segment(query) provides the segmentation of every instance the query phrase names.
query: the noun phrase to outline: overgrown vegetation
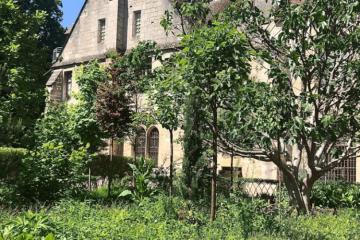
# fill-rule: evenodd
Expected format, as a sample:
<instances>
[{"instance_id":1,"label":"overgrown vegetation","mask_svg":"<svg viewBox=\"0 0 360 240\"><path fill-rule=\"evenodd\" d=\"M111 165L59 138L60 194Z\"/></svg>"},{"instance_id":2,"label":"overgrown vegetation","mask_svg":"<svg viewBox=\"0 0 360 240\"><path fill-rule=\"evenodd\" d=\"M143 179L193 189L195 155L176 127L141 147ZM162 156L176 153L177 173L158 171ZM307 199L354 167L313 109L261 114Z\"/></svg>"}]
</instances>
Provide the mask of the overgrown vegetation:
<instances>
[{"instance_id":1,"label":"overgrown vegetation","mask_svg":"<svg viewBox=\"0 0 360 240\"><path fill-rule=\"evenodd\" d=\"M6 212L1 212L2 216L0 223L0 239L13 239L23 234L31 235L35 240L53 233L55 239L292 239L296 240L309 239L360 239L359 217L355 211L344 211L335 216L331 214L321 214L311 217L299 217L283 214L273 211L267 203L262 201L254 201L235 198L224 200L220 199L217 220L209 222L207 208L198 206L176 197L171 199L166 196L161 195L153 199L144 199L138 204L114 204L106 206L89 201L82 202L74 201L61 201L50 209L36 213L32 212L27 212L10 215Z\"/></svg>"},{"instance_id":2,"label":"overgrown vegetation","mask_svg":"<svg viewBox=\"0 0 360 240\"><path fill-rule=\"evenodd\" d=\"M0 49L0 145L12 147L32 147L34 144L33 132L37 118L39 118L45 107L45 83L48 77L47 71L51 65L51 54L54 48L62 45L65 38L64 34L64 30L61 26L60 22L62 18L61 5L61 1L41 1L37 0L33 1L27 0L16 1L12 0L0 0L0 40L1 44Z\"/></svg>"},{"instance_id":3,"label":"overgrown vegetation","mask_svg":"<svg viewBox=\"0 0 360 240\"><path fill-rule=\"evenodd\" d=\"M35 83L40 71L37 67L47 63L43 54L51 44L51 39L39 33L61 18L58 0L49 5L51 16L37 10L48 9L39 1L0 1L0 18L5 20L0 33L0 80L0 145L29 146L25 149L0 148L0 240L17 239L282 239L360 239L360 186L355 184L317 181L327 172L346 159L357 156L360 126L359 39L359 3L354 0L340 1L306 0L301 4L291 4L286 1L273 1L265 12L249 0L236 0L218 19L211 11L211 1L173 1L174 12L167 11L161 24L168 33L177 28L181 34L180 49L168 59L163 59L155 42L140 42L137 47L123 55L113 55L111 64L106 67L94 60L78 68L75 78L79 86L79 93L71 93L76 102L58 103L49 102L47 110L35 125L34 120L42 109L42 92ZM274 163L282 173L287 192L277 188L271 196L246 192L246 183L237 189L229 187L225 177L218 182L218 152ZM135 154L139 126L156 124L168 130L170 137L170 170L154 168L153 162ZM173 131L184 129L184 158L182 172L174 173ZM135 153L133 158L114 156L113 143L131 140ZM252 75L253 64L264 70L261 80ZM110 138L109 155L99 155L104 148L105 138ZM150 106L140 106L139 101L145 93L148 97ZM152 71L152 61L159 61L164 65ZM180 17L180 26L174 25L173 17ZM31 58L22 58L25 52L32 52ZM53 34L60 34L59 28L55 28ZM34 103L37 109L31 112Z\"/></svg>"}]
</instances>

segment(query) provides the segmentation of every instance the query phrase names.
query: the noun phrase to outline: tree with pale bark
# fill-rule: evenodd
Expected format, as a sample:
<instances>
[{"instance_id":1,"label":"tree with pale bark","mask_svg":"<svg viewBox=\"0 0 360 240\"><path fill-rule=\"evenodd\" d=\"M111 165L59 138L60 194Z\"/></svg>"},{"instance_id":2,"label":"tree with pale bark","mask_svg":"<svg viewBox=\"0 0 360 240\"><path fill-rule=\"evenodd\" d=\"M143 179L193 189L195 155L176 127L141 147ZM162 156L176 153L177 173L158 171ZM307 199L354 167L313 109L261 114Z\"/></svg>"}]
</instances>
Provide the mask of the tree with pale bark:
<instances>
[{"instance_id":1,"label":"tree with pale bark","mask_svg":"<svg viewBox=\"0 0 360 240\"><path fill-rule=\"evenodd\" d=\"M253 63L266 71L267 79L254 79L238 90L236 103L228 107L228 112L224 114L221 121L222 129L218 136L219 146L233 151L236 155L273 163L280 169L291 200L299 213L308 214L311 210L310 193L316 181L348 158L357 157L360 150L359 142L360 116L360 3L356 0L306 0L296 4L285 1L274 1L266 11L260 10L253 1L237 0L228 11L224 19L233 23L246 33L249 44L255 53Z\"/></svg>"}]
</instances>

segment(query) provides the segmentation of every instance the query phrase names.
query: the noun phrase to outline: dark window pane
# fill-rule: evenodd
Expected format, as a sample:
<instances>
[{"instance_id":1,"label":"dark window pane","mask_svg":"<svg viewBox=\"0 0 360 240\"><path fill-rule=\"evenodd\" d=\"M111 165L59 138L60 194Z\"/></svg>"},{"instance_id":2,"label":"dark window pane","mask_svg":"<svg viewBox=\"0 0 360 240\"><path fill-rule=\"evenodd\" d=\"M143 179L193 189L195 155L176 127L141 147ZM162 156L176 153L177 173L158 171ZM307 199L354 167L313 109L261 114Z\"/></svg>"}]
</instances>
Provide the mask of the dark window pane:
<instances>
[{"instance_id":1,"label":"dark window pane","mask_svg":"<svg viewBox=\"0 0 360 240\"><path fill-rule=\"evenodd\" d=\"M149 156L152 160L154 160L157 165L158 158L159 142L159 131L155 128L153 129L152 129L149 135L149 140L148 144Z\"/></svg>"},{"instance_id":2,"label":"dark window pane","mask_svg":"<svg viewBox=\"0 0 360 240\"><path fill-rule=\"evenodd\" d=\"M145 157L145 153L146 139L146 133L144 129L142 128L140 128L137 133L137 135L135 141L135 146L136 156L141 157L139 156Z\"/></svg>"}]
</instances>

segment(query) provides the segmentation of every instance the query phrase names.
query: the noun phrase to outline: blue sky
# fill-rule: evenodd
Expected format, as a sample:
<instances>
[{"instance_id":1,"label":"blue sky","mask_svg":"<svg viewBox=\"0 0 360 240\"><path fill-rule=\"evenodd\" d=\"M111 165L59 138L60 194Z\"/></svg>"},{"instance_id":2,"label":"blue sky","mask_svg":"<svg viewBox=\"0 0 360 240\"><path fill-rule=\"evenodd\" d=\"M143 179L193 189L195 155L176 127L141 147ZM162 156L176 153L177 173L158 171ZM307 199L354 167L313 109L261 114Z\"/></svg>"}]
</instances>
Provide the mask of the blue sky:
<instances>
[{"instance_id":1,"label":"blue sky","mask_svg":"<svg viewBox=\"0 0 360 240\"><path fill-rule=\"evenodd\" d=\"M75 21L77 16L79 13L84 2L84 0L62 0L63 4L63 14L64 12L62 24L64 27L68 27L74 24Z\"/></svg>"}]
</instances>

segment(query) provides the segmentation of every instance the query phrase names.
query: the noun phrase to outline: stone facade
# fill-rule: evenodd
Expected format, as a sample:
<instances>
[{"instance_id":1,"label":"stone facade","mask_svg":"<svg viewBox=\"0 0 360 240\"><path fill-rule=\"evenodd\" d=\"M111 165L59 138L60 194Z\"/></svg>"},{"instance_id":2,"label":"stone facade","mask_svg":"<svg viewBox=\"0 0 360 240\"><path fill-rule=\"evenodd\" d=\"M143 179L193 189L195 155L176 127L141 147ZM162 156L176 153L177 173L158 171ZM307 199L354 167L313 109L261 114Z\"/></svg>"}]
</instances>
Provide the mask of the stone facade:
<instances>
[{"instance_id":1,"label":"stone facade","mask_svg":"<svg viewBox=\"0 0 360 240\"><path fill-rule=\"evenodd\" d=\"M161 19L165 11L171 8L170 0L87 0L84 5L71 31L68 40L53 67L53 73L47 84L51 99L55 101L67 101L72 104L75 100L71 96L70 92L78 92L78 86L72 79L71 74L76 67L87 62L92 59L98 59L106 64L106 54L110 51L125 52L136 46L140 40L154 40L161 48L169 50L167 54L171 54L172 49L178 45L178 38L173 34L166 35L160 24ZM257 178L277 180L279 176L277 167L273 164L256 161L252 159L234 158L234 166L241 176L248 178ZM145 155L149 157L152 140L150 135L153 129L158 129L158 152L156 166L169 168L170 146L170 133L159 125L155 125L148 128L142 126L145 132ZM182 145L178 143L182 136L183 132L179 130L174 133L174 158L176 169L180 170L183 157L183 150ZM263 81L267 81L266 73L261 64L253 63L252 77ZM117 152L127 156L134 156L134 146L129 140L117 147ZM220 153L218 171L230 167L230 157ZM357 181L360 182L360 157L357 161ZM216 0L214 7L215 11L221 11L222 5ZM141 105L146 106L146 99L141 95L139 101ZM153 62L153 68L159 66L159 62ZM100 23L105 20L105 27Z\"/></svg>"}]
</instances>

